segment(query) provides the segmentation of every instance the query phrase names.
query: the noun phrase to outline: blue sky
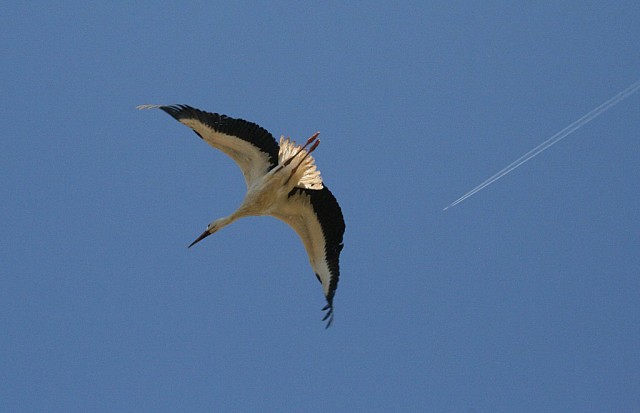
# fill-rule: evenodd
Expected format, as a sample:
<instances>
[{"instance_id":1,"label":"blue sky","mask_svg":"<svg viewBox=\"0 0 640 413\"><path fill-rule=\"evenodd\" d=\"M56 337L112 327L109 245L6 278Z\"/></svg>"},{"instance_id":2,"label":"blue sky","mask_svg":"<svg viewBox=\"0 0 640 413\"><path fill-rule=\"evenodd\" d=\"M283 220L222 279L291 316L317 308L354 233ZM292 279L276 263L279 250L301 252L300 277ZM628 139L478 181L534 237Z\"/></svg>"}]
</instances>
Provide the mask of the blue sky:
<instances>
[{"instance_id":1,"label":"blue sky","mask_svg":"<svg viewBox=\"0 0 640 413\"><path fill-rule=\"evenodd\" d=\"M4 4L0 16L2 138L0 142L1 222L0 332L0 410L9 412L246 411L347 411L532 412L640 411L640 190L640 95L632 96L541 155L454 208L441 210L467 191L640 77L640 3L631 0L612 2L463 2L343 3L81 2ZM333 327L325 331L321 322L324 299L296 233L278 220L264 217L241 220L189 250L185 248L211 220L233 212L244 195L243 177L232 161L204 144L189 130L161 112L136 112L135 105L181 103L257 122L278 137L282 134L301 140L320 130L322 143L314 154L324 179L341 204L347 225Z\"/></svg>"}]
</instances>

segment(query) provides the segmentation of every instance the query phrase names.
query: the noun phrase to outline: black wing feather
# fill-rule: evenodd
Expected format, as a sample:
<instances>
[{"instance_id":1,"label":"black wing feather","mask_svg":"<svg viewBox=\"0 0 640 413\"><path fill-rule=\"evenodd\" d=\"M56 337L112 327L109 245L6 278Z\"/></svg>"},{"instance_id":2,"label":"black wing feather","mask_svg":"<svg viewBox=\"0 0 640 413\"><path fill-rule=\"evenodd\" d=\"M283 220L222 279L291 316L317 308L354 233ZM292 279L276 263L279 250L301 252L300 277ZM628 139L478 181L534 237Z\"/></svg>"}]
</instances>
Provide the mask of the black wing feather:
<instances>
[{"instance_id":1,"label":"black wing feather","mask_svg":"<svg viewBox=\"0 0 640 413\"><path fill-rule=\"evenodd\" d=\"M257 147L263 152L268 154L271 165L274 167L278 164L278 158L279 146L274 137L267 130L256 124L242 119L238 119L215 113L206 112L186 105L159 106L159 108L167 113L177 120L185 119L195 119L211 128L215 131L239 138Z\"/></svg>"},{"instance_id":2,"label":"black wing feather","mask_svg":"<svg viewBox=\"0 0 640 413\"><path fill-rule=\"evenodd\" d=\"M331 324L333 309L333 299L338 285L340 273L339 264L339 260L340 254L343 248L343 237L346 227L341 209L336 199L325 184L322 189L317 190L302 188L295 188L290 195L300 192L307 194L309 196L312 207L316 214L325 238L325 257L331 276L328 293L326 294L327 305L323 310L328 311L324 318L329 320L327 327ZM318 275L315 276L319 279Z\"/></svg>"}]
</instances>

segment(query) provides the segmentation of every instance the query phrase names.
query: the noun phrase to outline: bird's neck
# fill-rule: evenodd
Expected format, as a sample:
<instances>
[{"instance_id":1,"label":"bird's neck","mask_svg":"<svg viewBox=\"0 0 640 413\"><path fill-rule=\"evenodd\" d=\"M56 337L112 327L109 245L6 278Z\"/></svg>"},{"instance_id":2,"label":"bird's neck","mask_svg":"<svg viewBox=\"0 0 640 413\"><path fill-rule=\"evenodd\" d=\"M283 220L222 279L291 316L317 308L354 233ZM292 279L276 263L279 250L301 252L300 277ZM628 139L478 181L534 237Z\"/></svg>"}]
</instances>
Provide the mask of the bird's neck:
<instances>
[{"instance_id":1,"label":"bird's neck","mask_svg":"<svg viewBox=\"0 0 640 413\"><path fill-rule=\"evenodd\" d=\"M218 231L234 222L243 216L243 215L238 213L241 211L236 211L236 212L228 216L220 218L215 221L215 225L216 231Z\"/></svg>"}]
</instances>

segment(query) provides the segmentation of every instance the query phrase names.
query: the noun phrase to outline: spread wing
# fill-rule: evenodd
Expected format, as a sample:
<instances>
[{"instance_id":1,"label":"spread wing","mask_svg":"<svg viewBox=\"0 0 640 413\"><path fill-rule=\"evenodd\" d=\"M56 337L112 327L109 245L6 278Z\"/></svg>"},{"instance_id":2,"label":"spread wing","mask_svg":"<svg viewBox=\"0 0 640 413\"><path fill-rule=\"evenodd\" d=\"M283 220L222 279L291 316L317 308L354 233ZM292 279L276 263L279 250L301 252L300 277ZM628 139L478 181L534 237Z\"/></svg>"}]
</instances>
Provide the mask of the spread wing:
<instances>
[{"instance_id":1,"label":"spread wing","mask_svg":"<svg viewBox=\"0 0 640 413\"><path fill-rule=\"evenodd\" d=\"M268 131L256 124L242 119L237 119L215 113L210 113L185 105L173 105L169 106L155 105L141 105L138 109L158 108L164 111L183 124L191 128L196 134L213 147L225 153L235 161L242 171L248 189L257 180L278 164L278 157L279 147L275 139Z\"/></svg>"},{"instance_id":2,"label":"spread wing","mask_svg":"<svg viewBox=\"0 0 640 413\"><path fill-rule=\"evenodd\" d=\"M331 325L333 318L333 300L339 279L339 258L343 245L343 236L345 229L345 225L341 209L337 201L325 185L322 189L318 190L303 188L294 188L289 194L288 201L278 211L274 216L290 225L300 237L308 254L311 266L317 278L322 285L327 304L323 309L327 312L323 320L327 320L327 328Z\"/></svg>"}]
</instances>

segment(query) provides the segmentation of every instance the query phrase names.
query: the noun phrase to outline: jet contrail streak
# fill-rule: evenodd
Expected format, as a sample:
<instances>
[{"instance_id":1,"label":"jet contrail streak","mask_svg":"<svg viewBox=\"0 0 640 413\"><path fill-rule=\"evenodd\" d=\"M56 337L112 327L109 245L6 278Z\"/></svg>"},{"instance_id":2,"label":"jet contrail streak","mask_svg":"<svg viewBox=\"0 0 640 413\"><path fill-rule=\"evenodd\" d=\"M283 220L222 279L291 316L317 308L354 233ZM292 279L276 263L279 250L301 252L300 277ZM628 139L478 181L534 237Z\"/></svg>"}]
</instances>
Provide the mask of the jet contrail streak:
<instances>
[{"instance_id":1,"label":"jet contrail streak","mask_svg":"<svg viewBox=\"0 0 640 413\"><path fill-rule=\"evenodd\" d=\"M628 87L569 125L516 160L495 174L461 197L443 209L443 211L460 203L499 179L552 146L591 121L609 109L633 94L640 88L640 79Z\"/></svg>"}]
</instances>

